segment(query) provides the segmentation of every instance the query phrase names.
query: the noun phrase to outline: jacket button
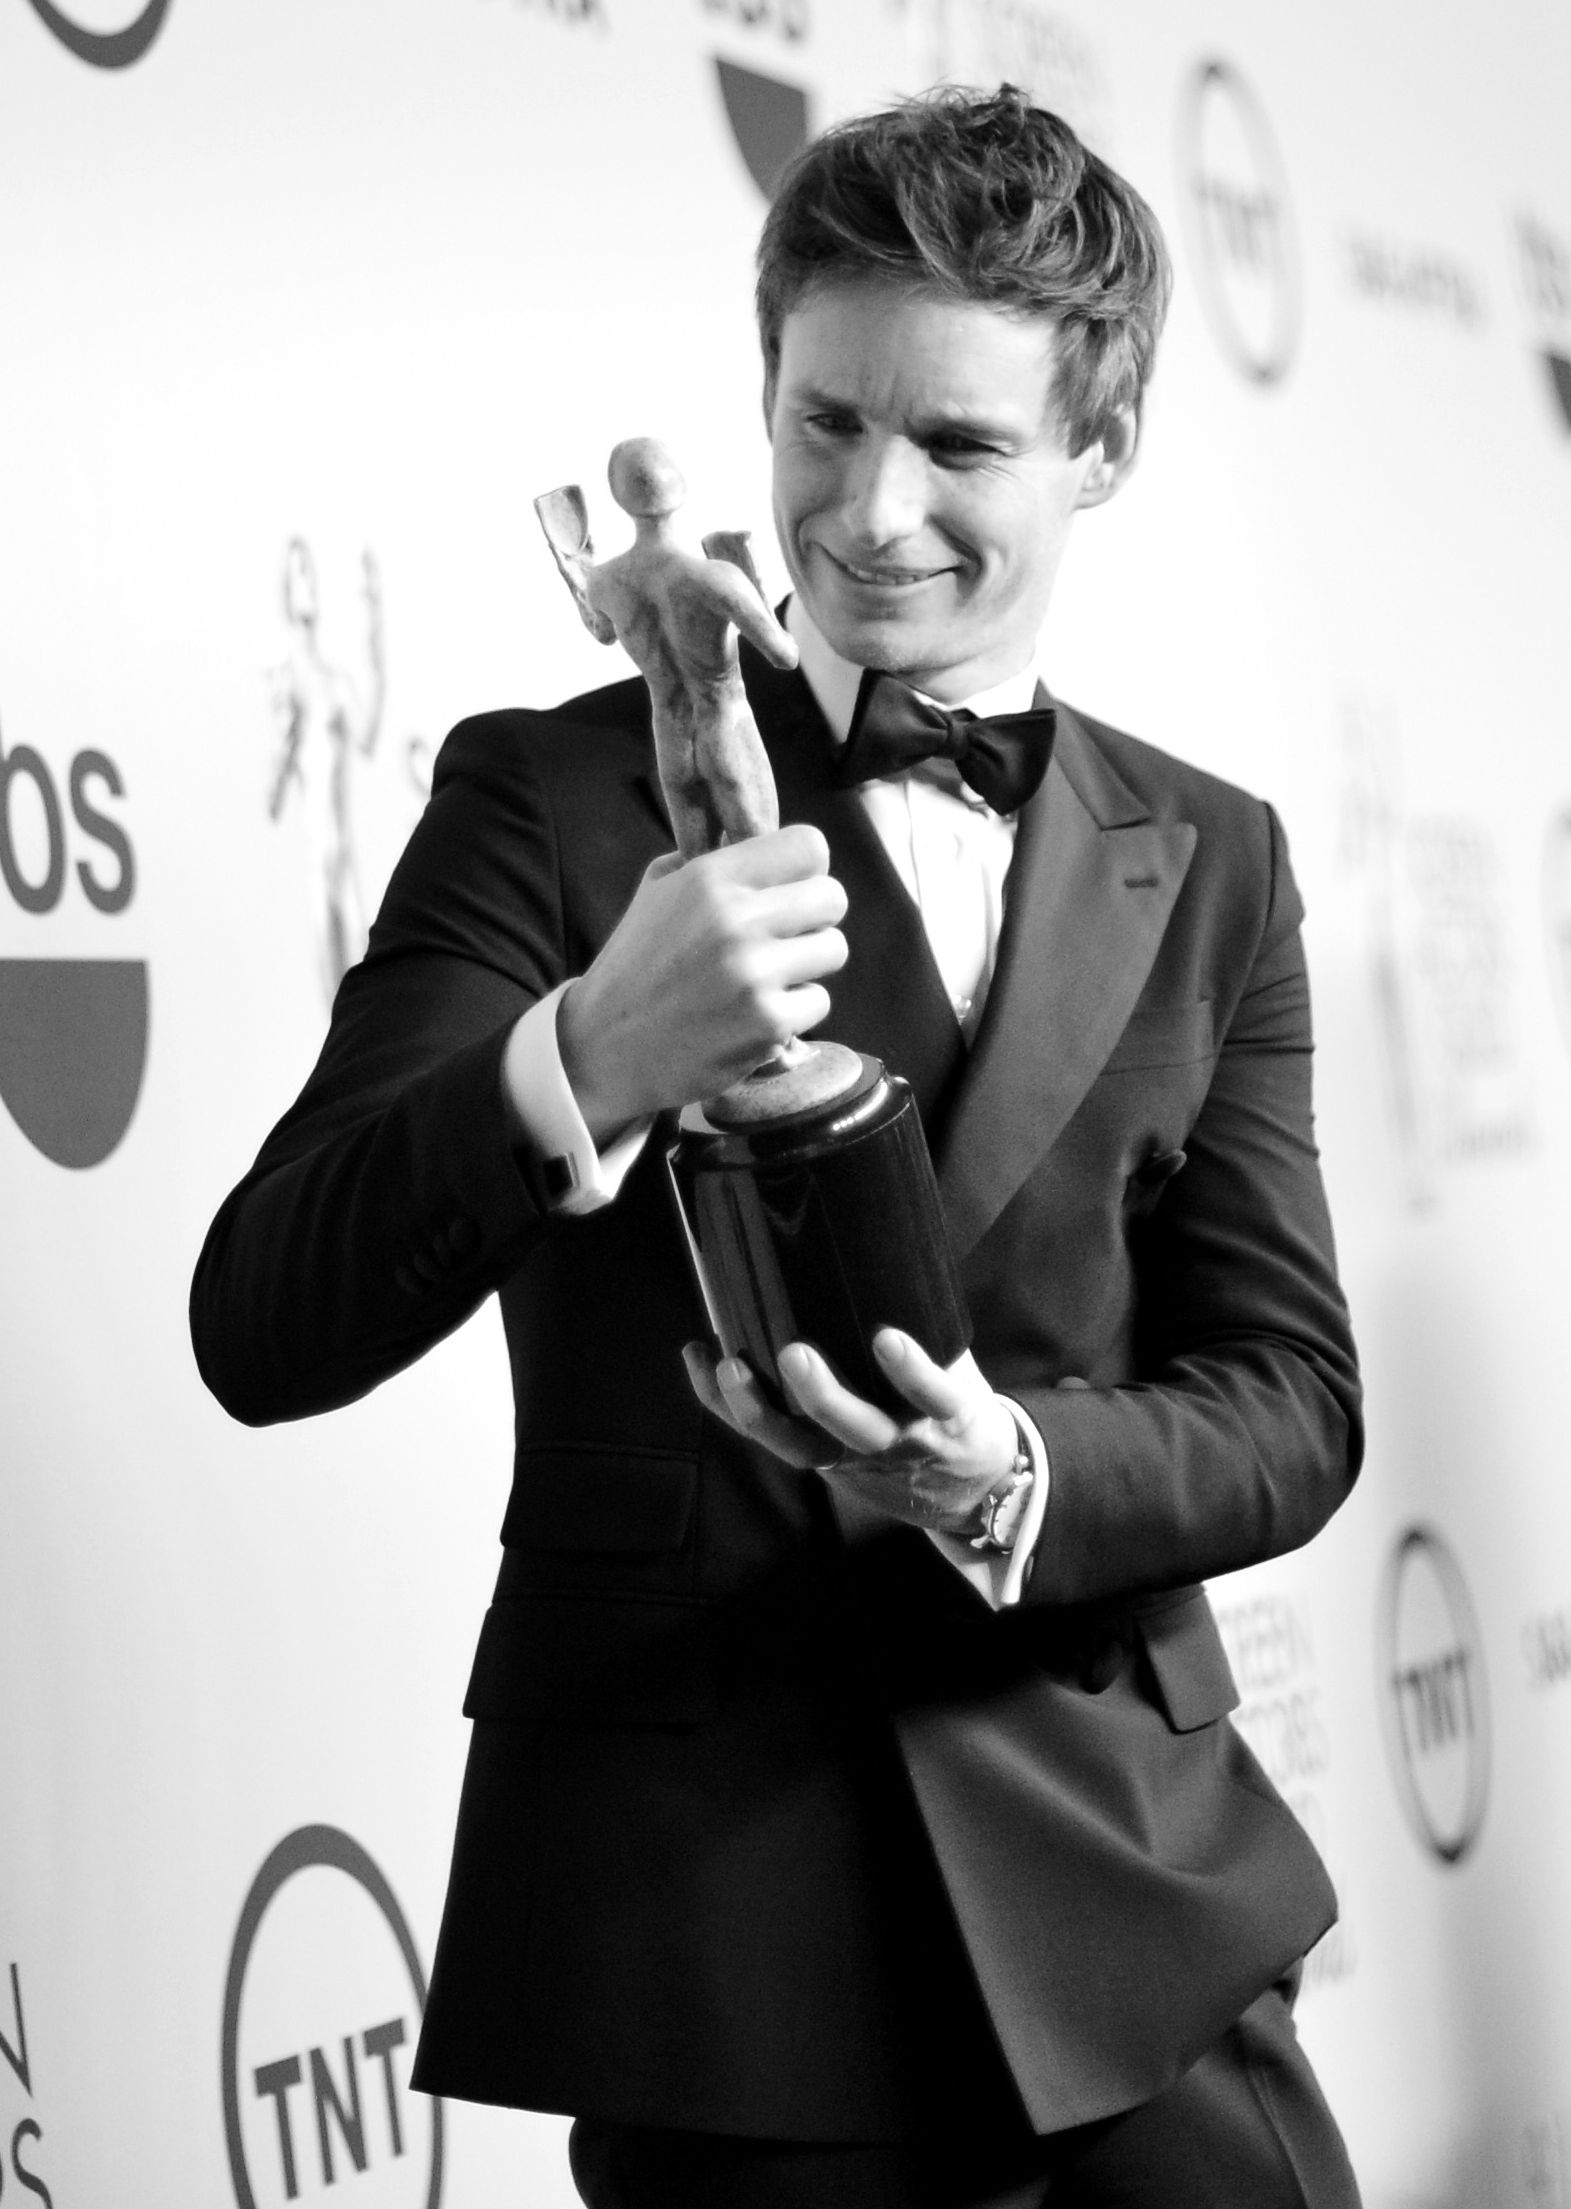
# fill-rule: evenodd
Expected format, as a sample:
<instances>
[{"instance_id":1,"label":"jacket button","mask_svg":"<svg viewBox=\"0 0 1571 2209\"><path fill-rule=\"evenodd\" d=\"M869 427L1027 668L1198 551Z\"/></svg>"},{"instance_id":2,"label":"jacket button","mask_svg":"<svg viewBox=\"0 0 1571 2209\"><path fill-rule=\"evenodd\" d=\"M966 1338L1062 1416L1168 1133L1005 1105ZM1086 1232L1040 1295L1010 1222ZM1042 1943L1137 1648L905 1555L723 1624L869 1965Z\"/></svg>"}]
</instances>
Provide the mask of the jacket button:
<instances>
[{"instance_id":1,"label":"jacket button","mask_svg":"<svg viewBox=\"0 0 1571 2209\"><path fill-rule=\"evenodd\" d=\"M1101 1694L1111 1686L1121 1672L1125 1657L1124 1645L1114 1637L1087 1654L1081 1665L1080 1678L1083 1689L1090 1694Z\"/></svg>"}]
</instances>

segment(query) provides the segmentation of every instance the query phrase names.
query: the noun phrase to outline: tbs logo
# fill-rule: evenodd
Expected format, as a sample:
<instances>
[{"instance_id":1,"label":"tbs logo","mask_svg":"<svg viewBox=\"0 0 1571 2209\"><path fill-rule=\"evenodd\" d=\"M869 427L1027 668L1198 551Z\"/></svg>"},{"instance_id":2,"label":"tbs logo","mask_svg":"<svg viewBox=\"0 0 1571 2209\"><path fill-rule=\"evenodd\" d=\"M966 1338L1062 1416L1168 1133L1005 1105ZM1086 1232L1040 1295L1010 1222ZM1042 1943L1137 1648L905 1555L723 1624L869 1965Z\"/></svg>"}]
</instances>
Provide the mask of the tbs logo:
<instances>
[{"instance_id":1,"label":"tbs logo","mask_svg":"<svg viewBox=\"0 0 1571 2209\"><path fill-rule=\"evenodd\" d=\"M0 957L0 1100L35 1147L58 1166L83 1169L103 1163L126 1134L140 1092L146 1060L149 1018L148 970L140 958ZM114 922L130 908L136 887L135 851L119 812L125 784L113 758L99 749L83 749L58 774L36 748L20 742L7 749L0 731L0 913L26 916L21 930L75 905Z\"/></svg>"}]
</instances>

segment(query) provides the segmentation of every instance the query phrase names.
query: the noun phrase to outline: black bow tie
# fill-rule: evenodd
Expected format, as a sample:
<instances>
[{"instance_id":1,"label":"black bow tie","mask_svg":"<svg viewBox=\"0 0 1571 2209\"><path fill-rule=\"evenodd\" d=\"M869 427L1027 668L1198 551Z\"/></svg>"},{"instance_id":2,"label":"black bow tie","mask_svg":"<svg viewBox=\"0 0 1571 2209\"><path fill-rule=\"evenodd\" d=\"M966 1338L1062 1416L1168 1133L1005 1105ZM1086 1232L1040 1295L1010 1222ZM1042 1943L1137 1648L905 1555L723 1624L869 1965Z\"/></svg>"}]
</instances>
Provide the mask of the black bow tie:
<instances>
[{"instance_id":1,"label":"black bow tie","mask_svg":"<svg viewBox=\"0 0 1571 2209\"><path fill-rule=\"evenodd\" d=\"M864 671L848 737L838 756L837 779L848 786L908 774L931 761L950 761L964 782L999 814L1015 813L1040 787L1051 756L1056 716L1051 706L983 719L963 709L952 712L924 698L894 676Z\"/></svg>"}]
</instances>

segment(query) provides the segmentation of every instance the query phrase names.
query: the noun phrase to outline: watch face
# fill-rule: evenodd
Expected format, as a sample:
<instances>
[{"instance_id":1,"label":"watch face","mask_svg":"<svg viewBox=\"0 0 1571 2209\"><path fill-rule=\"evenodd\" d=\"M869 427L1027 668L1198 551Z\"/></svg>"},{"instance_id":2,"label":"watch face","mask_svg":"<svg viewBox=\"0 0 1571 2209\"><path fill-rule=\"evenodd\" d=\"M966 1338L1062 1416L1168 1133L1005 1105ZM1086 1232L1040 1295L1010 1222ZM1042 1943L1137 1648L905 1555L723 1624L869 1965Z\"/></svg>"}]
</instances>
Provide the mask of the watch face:
<instances>
[{"instance_id":1,"label":"watch face","mask_svg":"<svg viewBox=\"0 0 1571 2209\"><path fill-rule=\"evenodd\" d=\"M1017 1457L1007 1487L989 1503L986 1519L986 1540L989 1547L1007 1554L1012 1549L1031 1489L1033 1476L1030 1464L1023 1456Z\"/></svg>"}]
</instances>

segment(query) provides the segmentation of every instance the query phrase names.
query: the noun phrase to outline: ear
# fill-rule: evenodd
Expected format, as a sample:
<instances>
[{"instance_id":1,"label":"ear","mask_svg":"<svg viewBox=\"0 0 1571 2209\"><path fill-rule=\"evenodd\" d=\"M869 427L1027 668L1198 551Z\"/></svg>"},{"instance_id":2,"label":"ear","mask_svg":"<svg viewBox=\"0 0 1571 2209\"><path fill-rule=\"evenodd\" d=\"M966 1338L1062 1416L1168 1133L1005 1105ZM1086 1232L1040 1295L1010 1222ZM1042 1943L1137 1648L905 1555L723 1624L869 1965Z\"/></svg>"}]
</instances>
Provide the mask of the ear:
<instances>
[{"instance_id":1,"label":"ear","mask_svg":"<svg viewBox=\"0 0 1571 2209\"><path fill-rule=\"evenodd\" d=\"M1139 419L1134 408L1122 408L1111 418L1101 438L1089 447L1085 456L1088 464L1076 505L1082 509L1105 504L1121 486L1134 466L1139 440Z\"/></svg>"}]
</instances>

